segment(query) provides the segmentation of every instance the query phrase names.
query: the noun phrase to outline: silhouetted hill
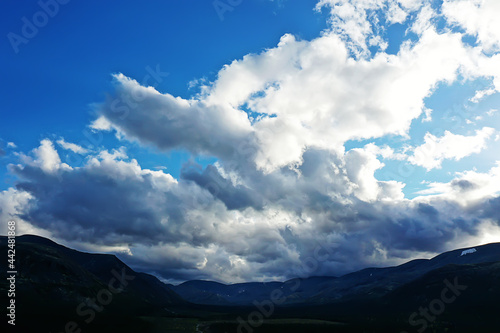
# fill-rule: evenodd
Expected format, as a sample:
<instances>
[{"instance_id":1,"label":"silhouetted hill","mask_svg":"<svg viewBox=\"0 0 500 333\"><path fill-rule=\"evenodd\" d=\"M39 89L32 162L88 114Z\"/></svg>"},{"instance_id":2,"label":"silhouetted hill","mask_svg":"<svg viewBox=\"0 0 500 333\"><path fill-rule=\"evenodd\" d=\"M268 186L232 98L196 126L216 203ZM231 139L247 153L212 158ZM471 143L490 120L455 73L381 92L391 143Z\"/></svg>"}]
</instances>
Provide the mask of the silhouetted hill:
<instances>
[{"instance_id":1,"label":"silhouetted hill","mask_svg":"<svg viewBox=\"0 0 500 333\"><path fill-rule=\"evenodd\" d=\"M168 308L181 306L188 303L155 277L144 273L137 273L113 255L85 253L70 249L45 238L30 235L16 237L16 263L17 267L16 292L17 311L20 324L28 324L27 319L37 317L52 318L51 323L59 323L62 331L66 322L72 318L76 322L87 324L86 320L93 322L109 316L136 316L140 314L161 313L168 313ZM3 253L7 253L7 244L6 237L0 237L0 248ZM0 292L3 298L7 296L7 286L4 278L0 286ZM6 260L1 262L0 267L3 271L7 271ZM43 320L37 324L43 326Z\"/></svg>"}]
</instances>

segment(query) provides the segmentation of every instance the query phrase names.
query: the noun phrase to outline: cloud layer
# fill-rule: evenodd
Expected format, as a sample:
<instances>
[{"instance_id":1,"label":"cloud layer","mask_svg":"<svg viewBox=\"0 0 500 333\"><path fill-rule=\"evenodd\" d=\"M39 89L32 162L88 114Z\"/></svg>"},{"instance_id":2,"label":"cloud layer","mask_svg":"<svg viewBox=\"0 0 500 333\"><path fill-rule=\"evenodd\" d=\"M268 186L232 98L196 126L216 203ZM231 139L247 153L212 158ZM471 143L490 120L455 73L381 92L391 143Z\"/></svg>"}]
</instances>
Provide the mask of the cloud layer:
<instances>
[{"instance_id":1,"label":"cloud layer","mask_svg":"<svg viewBox=\"0 0 500 333\"><path fill-rule=\"evenodd\" d=\"M180 148L193 154L215 157L218 161L204 168L193 162L184 166L178 180L165 172L150 170L128 155L126 148L90 150L60 138L55 142L46 138L32 152L19 155L20 161L9 168L18 179L16 187L0 193L1 218L18 218L21 232L34 232L92 249L111 247L137 268L153 272L167 280L205 278L235 282L239 281L281 279L305 275L342 274L371 265L387 265L482 241L489 235L500 232L499 167L493 164L487 171L470 170L453 175L449 181L428 183L415 199L404 198L404 181L379 180L377 173L387 161L407 162L431 170L440 167L445 159L457 161L485 150L496 130L490 127L471 128L467 136L445 130L442 137L427 133L421 142L402 149L379 145L374 141L388 136L408 140L413 125L421 119L432 120L425 101L442 85L485 78L492 79L492 89L499 90L498 35L488 30L495 26L484 11L500 11L494 1L445 1L441 9L426 1L401 0L395 1L321 0L316 8L329 10L331 27L309 42L286 33L274 48L240 58L221 68L215 80L199 87L200 92L188 100L155 90L121 74L114 75L116 91L97 107L93 131L113 131L126 145L131 141L166 152ZM383 29L397 22L409 25L406 37L395 54L385 53L388 45ZM80 166L63 163L59 154L62 149L84 156ZM459 13L462 5L486 20L471 23ZM472 46L464 42L465 33L477 36L478 45ZM356 148L345 149L349 141L368 142ZM438 29L437 16L448 23L447 29ZM408 177L399 169L400 178Z\"/></svg>"}]
</instances>

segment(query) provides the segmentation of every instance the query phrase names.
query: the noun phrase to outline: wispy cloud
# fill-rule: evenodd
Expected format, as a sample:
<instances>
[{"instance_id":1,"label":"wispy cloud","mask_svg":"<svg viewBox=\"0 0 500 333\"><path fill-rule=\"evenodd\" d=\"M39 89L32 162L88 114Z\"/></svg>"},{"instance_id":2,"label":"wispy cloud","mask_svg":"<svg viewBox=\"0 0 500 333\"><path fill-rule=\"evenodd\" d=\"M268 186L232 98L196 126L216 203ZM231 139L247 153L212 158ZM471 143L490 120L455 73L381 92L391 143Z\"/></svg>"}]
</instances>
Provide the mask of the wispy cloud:
<instances>
[{"instance_id":1,"label":"wispy cloud","mask_svg":"<svg viewBox=\"0 0 500 333\"><path fill-rule=\"evenodd\" d=\"M75 153L80 154L86 154L90 151L89 150L80 146L76 144L67 142L62 138L58 140L57 143L59 145L64 149L69 150Z\"/></svg>"}]
</instances>

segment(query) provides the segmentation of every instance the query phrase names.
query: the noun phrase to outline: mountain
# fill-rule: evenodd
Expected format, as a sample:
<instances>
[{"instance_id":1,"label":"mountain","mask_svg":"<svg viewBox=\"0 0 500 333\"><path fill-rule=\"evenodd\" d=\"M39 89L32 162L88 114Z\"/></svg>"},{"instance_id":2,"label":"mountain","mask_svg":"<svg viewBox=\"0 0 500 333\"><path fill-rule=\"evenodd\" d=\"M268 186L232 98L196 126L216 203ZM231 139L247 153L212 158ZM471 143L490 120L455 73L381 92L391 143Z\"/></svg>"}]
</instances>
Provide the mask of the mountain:
<instances>
[{"instance_id":1,"label":"mountain","mask_svg":"<svg viewBox=\"0 0 500 333\"><path fill-rule=\"evenodd\" d=\"M51 316L54 322L60 321L60 328L62 331L69 317L86 324L106 317L119 316L134 316L153 313L169 315L169 308L184 306L188 303L154 276L143 273L137 273L113 255L84 253L64 247L48 239L31 235L16 236L16 263L17 267L16 288L17 317L20 323L28 324L26 318L46 317ZM0 294L6 298L8 287L4 278L0 286ZM0 237L0 249L7 254L7 237ZM0 264L2 271L7 271L7 261L3 260ZM37 329L41 328L37 322Z\"/></svg>"},{"instance_id":2,"label":"mountain","mask_svg":"<svg viewBox=\"0 0 500 333\"><path fill-rule=\"evenodd\" d=\"M370 268L338 277L313 277L282 282L225 284L209 281L191 280L176 286L165 284L152 275L136 272L113 255L85 253L70 249L45 238L29 235L16 237L16 329L20 332L36 331L55 332L190 332L194 333L245 332L402 332L497 332L500 292L500 243L491 244L447 252L428 260L414 260L399 266L383 268ZM10 286L4 278L0 283L0 292L3 304L8 304L7 293ZM7 237L0 237L0 251L7 252ZM0 269L7 271L7 261L0 261Z\"/></svg>"},{"instance_id":3,"label":"mountain","mask_svg":"<svg viewBox=\"0 0 500 333\"><path fill-rule=\"evenodd\" d=\"M451 264L458 265L466 265L500 261L500 243L493 243L472 248L450 251L439 255L431 259L417 259L399 266L383 268L368 268L339 277L313 277L302 279L294 279L284 282L256 283L244 283L227 285L208 281L189 281L171 288L184 298L194 303L209 305L252 305L252 302L267 300L272 291L278 289L285 296L284 304L290 305L303 303L312 304L323 304L335 302L341 302L351 299L383 296L403 285L424 275L429 272Z\"/></svg>"},{"instance_id":4,"label":"mountain","mask_svg":"<svg viewBox=\"0 0 500 333\"><path fill-rule=\"evenodd\" d=\"M196 304L215 305L229 305L233 304L242 305L251 305L255 299L266 299L273 290L280 287L283 283L279 282L257 283L258 282L234 284L227 285L215 282L196 280L192 280L171 288L184 298Z\"/></svg>"}]
</instances>

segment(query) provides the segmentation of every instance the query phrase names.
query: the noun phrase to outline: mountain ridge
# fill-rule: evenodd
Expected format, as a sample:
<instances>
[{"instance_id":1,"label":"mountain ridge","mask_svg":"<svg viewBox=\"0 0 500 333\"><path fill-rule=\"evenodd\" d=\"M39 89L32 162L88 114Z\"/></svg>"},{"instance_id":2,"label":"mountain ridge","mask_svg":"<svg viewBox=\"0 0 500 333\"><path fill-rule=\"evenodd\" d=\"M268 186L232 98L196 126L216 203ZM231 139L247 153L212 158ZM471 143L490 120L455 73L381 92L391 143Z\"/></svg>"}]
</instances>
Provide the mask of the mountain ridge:
<instances>
[{"instance_id":1,"label":"mountain ridge","mask_svg":"<svg viewBox=\"0 0 500 333\"><path fill-rule=\"evenodd\" d=\"M156 276L134 271L114 255L80 252L39 236L27 235L16 238L16 258L18 273L16 284L19 317L33 319L22 323L21 328L61 332L68 320L74 320L84 331L99 332L119 331L126 332L166 332L163 328L167 324L177 328L178 322L191 323L200 322L191 332L216 332L236 331L241 323L234 318L245 318L272 305L270 331L300 327L306 322L322 333L334 325L337 332L383 332L413 328L408 319L422 307L434 303L448 283L463 284L467 290L451 304L446 307L447 311L433 323L436 332L453 332L458 323L464 327L456 332L497 332L489 329L496 320L500 295L500 242L445 252L430 259L416 259L398 266L365 269L338 277L318 276L262 283L258 282L227 284L212 281L190 280L175 286L163 283ZM113 294L112 301L99 303L99 295L110 291L110 282L121 277L128 281L123 289ZM5 281L0 281L0 294L6 298L8 286ZM0 236L0 249L7 250L7 237ZM272 294L278 290L283 301L274 303ZM6 270L6 262L0 262L0 268ZM463 251L475 249L463 255ZM178 332L174 329L167 332Z\"/></svg>"},{"instance_id":2,"label":"mountain ridge","mask_svg":"<svg viewBox=\"0 0 500 333\"><path fill-rule=\"evenodd\" d=\"M337 277L315 277L290 279L283 282L257 282L226 284L203 280L188 281L172 287L178 294L194 303L209 305L221 305L229 303L239 305L249 305L255 300L260 301L267 298L273 289L280 288L286 290L286 286L300 281L300 288L285 295L290 298L285 302L291 304L299 302L313 302L321 294L322 302L339 301L347 297L353 297L359 294L363 295L377 289L377 296L389 292L399 286L435 269L440 268L448 264L473 264L500 261L500 243L490 243L473 247L461 248L445 252L428 259L415 259L397 266L383 267L370 267ZM476 248L476 252L465 255L461 254L466 250ZM310 285L312 280L316 280L314 285L309 287L309 292L303 290L305 285ZM219 304L214 300L222 300Z\"/></svg>"}]
</instances>

